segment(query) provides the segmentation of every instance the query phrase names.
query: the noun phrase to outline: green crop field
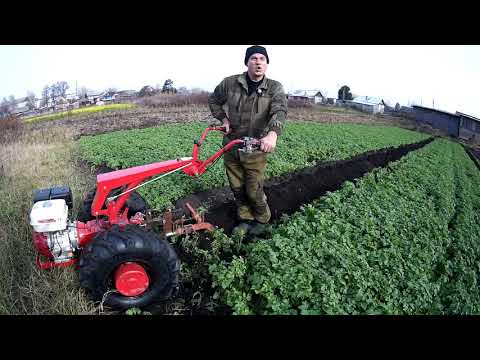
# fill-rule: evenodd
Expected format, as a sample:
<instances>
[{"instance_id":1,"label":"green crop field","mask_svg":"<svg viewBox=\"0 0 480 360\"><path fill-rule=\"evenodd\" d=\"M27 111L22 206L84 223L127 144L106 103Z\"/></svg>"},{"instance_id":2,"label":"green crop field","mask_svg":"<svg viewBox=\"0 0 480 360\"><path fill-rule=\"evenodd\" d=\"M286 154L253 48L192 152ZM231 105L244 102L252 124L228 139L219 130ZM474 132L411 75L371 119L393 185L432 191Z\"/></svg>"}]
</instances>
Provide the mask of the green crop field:
<instances>
[{"instance_id":1,"label":"green crop field","mask_svg":"<svg viewBox=\"0 0 480 360\"><path fill-rule=\"evenodd\" d=\"M289 123L279 140L277 150L269 157L266 178L282 175L300 168L311 166L320 161L345 159L363 152L417 142L426 139L427 135L393 127L381 126L370 126L355 124L321 124L296 122ZM114 169L124 168L191 155L193 139L198 138L206 125L201 123L164 125L154 128L118 132L81 138L79 142L80 156L93 165L103 164ZM162 209L170 205L172 201L193 192L228 185L223 166L216 164L199 178L191 178L181 172L173 174L138 190L153 208ZM201 149L201 158L204 159L217 151L221 146L221 133L210 133Z\"/></svg>"},{"instance_id":2,"label":"green crop field","mask_svg":"<svg viewBox=\"0 0 480 360\"><path fill-rule=\"evenodd\" d=\"M237 314L480 314L479 268L480 258L480 174L461 146L447 140L439 139L382 168L377 168L362 178L344 183L340 189L319 198L271 227L269 236L244 244L236 236L228 237L221 230L214 235L213 251L198 250L194 239L185 239L183 247L198 257L194 265L183 267L184 279L200 275L210 277L216 290L215 300L230 307ZM321 161L346 159L364 152L421 141L429 136L391 127L344 124L316 124L291 122L281 137L276 151L269 159L267 177L279 176ZM80 152L93 165L104 164L113 168L122 168L189 155L193 141L202 131L204 124L176 124L141 130L125 131L80 139ZM174 200L195 191L228 185L223 167L216 165L202 177L194 179L180 173L140 192L149 203L161 209ZM209 136L202 149L204 154L211 154L221 146L221 134Z\"/></svg>"},{"instance_id":3,"label":"green crop field","mask_svg":"<svg viewBox=\"0 0 480 360\"><path fill-rule=\"evenodd\" d=\"M348 182L340 189L313 202L275 227L271 238L248 245L242 255L235 255L231 261L210 260L210 269L222 298L239 314L480 314L480 191L480 174L460 145L444 140L437 140L422 149L412 152L385 168L377 169L354 183Z\"/></svg>"},{"instance_id":4,"label":"green crop field","mask_svg":"<svg viewBox=\"0 0 480 360\"><path fill-rule=\"evenodd\" d=\"M480 173L459 144L443 139L437 139L419 149L411 151L398 160L374 169L360 178L345 182L334 190L296 207L296 212L276 218L261 237L230 236L221 228L212 233L169 238L182 261L180 273L181 291L179 296L159 305L161 314L469 314L480 314ZM73 267L40 271L35 264L35 250L29 218L33 194L36 189L64 185L70 186L74 196L73 219L77 215L86 191L94 186L95 178L84 166L84 159L93 169L101 164L116 170L191 155L193 140L199 137L206 124L198 123L170 123L152 128L115 132L96 136L70 137L71 125L34 127L18 133L15 141L0 144L0 213L0 310L0 314L99 314L118 313L91 300L79 283L77 270ZM347 159L366 152L420 142L431 136L391 126L338 123L322 123L289 121L274 153L269 156L266 178L288 175L293 171L328 161L332 172L338 170L335 161ZM195 192L229 185L221 161L197 179L180 172L138 189L152 208L163 210L177 199ZM211 133L201 149L201 158L205 159L221 147L221 133ZM93 115L90 125L105 126ZM137 309L130 309L126 314L137 313ZM370 158L361 165L368 165Z\"/></svg>"}]
</instances>

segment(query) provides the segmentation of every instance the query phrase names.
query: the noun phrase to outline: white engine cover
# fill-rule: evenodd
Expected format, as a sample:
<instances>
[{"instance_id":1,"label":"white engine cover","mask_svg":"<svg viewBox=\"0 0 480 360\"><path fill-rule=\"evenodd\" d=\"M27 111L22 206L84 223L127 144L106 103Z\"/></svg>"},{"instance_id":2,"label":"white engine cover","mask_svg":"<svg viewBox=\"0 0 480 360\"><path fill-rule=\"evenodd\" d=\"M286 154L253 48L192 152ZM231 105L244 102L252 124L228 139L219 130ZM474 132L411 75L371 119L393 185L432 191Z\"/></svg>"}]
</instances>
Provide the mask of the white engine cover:
<instances>
[{"instance_id":1,"label":"white engine cover","mask_svg":"<svg viewBox=\"0 0 480 360\"><path fill-rule=\"evenodd\" d=\"M33 207L30 214L30 224L36 232L51 232L64 230L67 228L68 212L68 207L64 199L55 199L53 200L49 200L36 202Z\"/></svg>"}]
</instances>

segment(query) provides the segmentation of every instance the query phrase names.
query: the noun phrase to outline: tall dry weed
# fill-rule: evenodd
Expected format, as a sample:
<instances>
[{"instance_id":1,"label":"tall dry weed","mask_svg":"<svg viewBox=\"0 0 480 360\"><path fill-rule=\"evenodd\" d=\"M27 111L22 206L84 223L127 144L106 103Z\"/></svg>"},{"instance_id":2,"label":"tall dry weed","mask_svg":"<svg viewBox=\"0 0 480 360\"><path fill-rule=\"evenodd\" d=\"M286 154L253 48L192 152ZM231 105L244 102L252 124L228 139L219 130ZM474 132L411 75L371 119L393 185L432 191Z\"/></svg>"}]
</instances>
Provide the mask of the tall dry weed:
<instances>
[{"instance_id":1,"label":"tall dry weed","mask_svg":"<svg viewBox=\"0 0 480 360\"><path fill-rule=\"evenodd\" d=\"M69 185L72 189L77 210L83 193L94 184L93 175L82 173L76 166L74 147L68 130L64 128L50 128L47 130L25 131L10 141L0 143L0 168L2 172L0 179L0 314L78 314L95 312L95 305L90 302L78 285L77 275L74 268L54 269L46 271L38 269L35 264L36 251L32 241L32 230L29 224L29 213L31 209L34 190L57 185Z\"/></svg>"}]
</instances>

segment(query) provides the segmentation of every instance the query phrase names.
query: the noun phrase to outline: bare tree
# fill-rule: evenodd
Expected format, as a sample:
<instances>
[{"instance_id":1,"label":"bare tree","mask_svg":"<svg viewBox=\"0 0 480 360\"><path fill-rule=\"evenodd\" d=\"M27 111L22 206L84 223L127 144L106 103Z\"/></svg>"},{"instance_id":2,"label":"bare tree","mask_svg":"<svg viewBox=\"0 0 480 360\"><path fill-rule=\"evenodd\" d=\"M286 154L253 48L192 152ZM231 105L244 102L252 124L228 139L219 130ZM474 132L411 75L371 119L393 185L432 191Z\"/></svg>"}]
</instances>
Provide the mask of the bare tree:
<instances>
[{"instance_id":1,"label":"bare tree","mask_svg":"<svg viewBox=\"0 0 480 360\"><path fill-rule=\"evenodd\" d=\"M53 106L54 105L56 104L57 92L57 91L54 85L53 85L49 87L49 97L52 101Z\"/></svg>"},{"instance_id":2,"label":"bare tree","mask_svg":"<svg viewBox=\"0 0 480 360\"><path fill-rule=\"evenodd\" d=\"M10 113L9 101L4 97L1 103L0 104L0 117L3 117L1 118L8 116Z\"/></svg>"},{"instance_id":3,"label":"bare tree","mask_svg":"<svg viewBox=\"0 0 480 360\"><path fill-rule=\"evenodd\" d=\"M29 110L32 110L36 108L36 97L34 93L30 91L27 91L26 101L26 105Z\"/></svg>"},{"instance_id":4,"label":"bare tree","mask_svg":"<svg viewBox=\"0 0 480 360\"><path fill-rule=\"evenodd\" d=\"M57 100L57 98L62 97L63 99L66 95L66 91L69 87L68 83L64 81L60 81L55 83L50 86L50 99L51 97L53 103L56 104Z\"/></svg>"},{"instance_id":5,"label":"bare tree","mask_svg":"<svg viewBox=\"0 0 480 360\"><path fill-rule=\"evenodd\" d=\"M69 87L68 83L64 81L61 81L54 84L57 92L57 96L64 97L66 96L66 92L69 88Z\"/></svg>"},{"instance_id":6,"label":"bare tree","mask_svg":"<svg viewBox=\"0 0 480 360\"><path fill-rule=\"evenodd\" d=\"M3 117L10 115L16 109L17 105L17 104L13 95L10 95L8 99L4 97L1 103L0 104L0 116Z\"/></svg>"},{"instance_id":7,"label":"bare tree","mask_svg":"<svg viewBox=\"0 0 480 360\"><path fill-rule=\"evenodd\" d=\"M117 94L117 89L113 87L112 87L105 89L105 95L107 96L111 96L115 94L116 92Z\"/></svg>"},{"instance_id":8,"label":"bare tree","mask_svg":"<svg viewBox=\"0 0 480 360\"><path fill-rule=\"evenodd\" d=\"M80 87L78 90L78 94L79 98L87 98L88 96L88 89L85 87Z\"/></svg>"},{"instance_id":9,"label":"bare tree","mask_svg":"<svg viewBox=\"0 0 480 360\"><path fill-rule=\"evenodd\" d=\"M45 85L42 91L40 105L42 107L48 105L48 101L50 97L50 87L49 85Z\"/></svg>"},{"instance_id":10,"label":"bare tree","mask_svg":"<svg viewBox=\"0 0 480 360\"><path fill-rule=\"evenodd\" d=\"M10 95L9 98L10 109L10 113L14 111L17 107L17 103L14 96L12 95Z\"/></svg>"}]
</instances>

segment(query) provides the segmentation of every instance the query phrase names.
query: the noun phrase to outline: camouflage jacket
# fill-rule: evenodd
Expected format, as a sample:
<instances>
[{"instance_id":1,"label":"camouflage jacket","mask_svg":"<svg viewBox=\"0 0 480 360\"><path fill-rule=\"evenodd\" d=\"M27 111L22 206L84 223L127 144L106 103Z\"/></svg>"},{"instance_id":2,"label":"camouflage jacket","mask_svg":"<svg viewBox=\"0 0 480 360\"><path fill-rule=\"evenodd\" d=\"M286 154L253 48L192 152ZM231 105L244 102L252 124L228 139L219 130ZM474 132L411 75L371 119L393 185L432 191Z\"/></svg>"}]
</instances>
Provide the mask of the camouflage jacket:
<instances>
[{"instance_id":1,"label":"camouflage jacket","mask_svg":"<svg viewBox=\"0 0 480 360\"><path fill-rule=\"evenodd\" d=\"M247 73L235 75L226 78L216 87L214 91L209 97L208 101L211 112L214 117L219 120L223 120L227 115L224 108L225 104L228 112L228 118L230 122L231 132L228 136L229 140L246 136L260 138L266 135L269 131L273 131L280 135L284 127L287 114L287 99L282 85L277 81L269 79L265 76L261 84L259 84L257 91L248 96L248 85L245 77Z\"/></svg>"}]
</instances>

